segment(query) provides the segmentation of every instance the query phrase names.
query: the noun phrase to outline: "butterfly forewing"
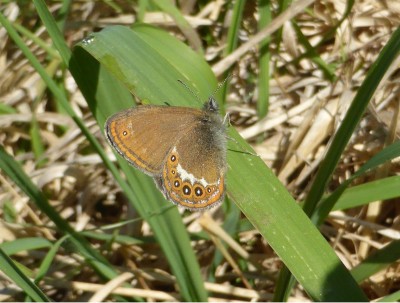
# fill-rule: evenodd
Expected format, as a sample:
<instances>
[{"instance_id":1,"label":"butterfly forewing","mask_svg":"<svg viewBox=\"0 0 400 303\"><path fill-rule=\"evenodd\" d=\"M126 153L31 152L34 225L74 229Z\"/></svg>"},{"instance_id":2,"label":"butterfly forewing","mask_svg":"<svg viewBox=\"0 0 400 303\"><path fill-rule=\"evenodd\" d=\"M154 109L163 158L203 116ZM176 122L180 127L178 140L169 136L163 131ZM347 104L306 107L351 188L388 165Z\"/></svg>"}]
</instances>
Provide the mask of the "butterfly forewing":
<instances>
[{"instance_id":1,"label":"butterfly forewing","mask_svg":"<svg viewBox=\"0 0 400 303\"><path fill-rule=\"evenodd\" d=\"M107 137L111 145L130 163L144 172L152 176L160 173L166 156L175 142L196 125L197 117L202 114L202 110L177 107L157 106L140 106L116 114L110 117L107 121L105 126Z\"/></svg>"}]
</instances>

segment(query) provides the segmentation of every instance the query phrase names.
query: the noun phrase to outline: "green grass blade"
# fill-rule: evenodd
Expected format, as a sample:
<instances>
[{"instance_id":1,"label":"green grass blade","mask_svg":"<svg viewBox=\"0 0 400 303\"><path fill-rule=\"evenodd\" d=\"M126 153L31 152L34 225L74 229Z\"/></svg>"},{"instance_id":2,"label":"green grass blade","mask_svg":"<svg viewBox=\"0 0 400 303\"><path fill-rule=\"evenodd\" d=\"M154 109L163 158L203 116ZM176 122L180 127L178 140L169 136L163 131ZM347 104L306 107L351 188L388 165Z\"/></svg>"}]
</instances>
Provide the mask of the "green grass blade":
<instances>
[{"instance_id":1,"label":"green grass blade","mask_svg":"<svg viewBox=\"0 0 400 303\"><path fill-rule=\"evenodd\" d=\"M343 210L360 206L366 205L369 203L380 200L386 200L395 198L400 196L400 176L393 176L369 182L349 188L340 196L332 210Z\"/></svg>"},{"instance_id":2,"label":"green grass blade","mask_svg":"<svg viewBox=\"0 0 400 303\"><path fill-rule=\"evenodd\" d=\"M270 69L270 58L271 56L269 48L270 37L262 42L260 44L259 73L258 86L257 114L261 118L266 116L268 112L269 106L269 97ZM269 0L260 0L259 3L260 18L259 23L259 28L261 29L269 25L271 21L271 4Z\"/></svg>"},{"instance_id":3,"label":"green grass blade","mask_svg":"<svg viewBox=\"0 0 400 303\"><path fill-rule=\"evenodd\" d=\"M377 302L399 302L400 300L400 290L398 291L397 291L378 300Z\"/></svg>"},{"instance_id":4,"label":"green grass blade","mask_svg":"<svg viewBox=\"0 0 400 303\"><path fill-rule=\"evenodd\" d=\"M297 35L298 40L304 47L308 56L310 56L310 60L316 64L320 69L323 73L325 77L326 78L330 81L334 81L336 79L335 70L335 66L331 65L321 58L317 51L315 47L311 45L307 38L305 37L300 28L294 20L292 24L295 31Z\"/></svg>"},{"instance_id":5,"label":"green grass blade","mask_svg":"<svg viewBox=\"0 0 400 303\"><path fill-rule=\"evenodd\" d=\"M42 49L50 56L54 58L60 58L59 54L54 48L50 46L44 41L34 33L30 31L25 27L17 23L13 23L13 27L23 36L30 40L31 41L36 45Z\"/></svg>"},{"instance_id":6,"label":"green grass blade","mask_svg":"<svg viewBox=\"0 0 400 303\"><path fill-rule=\"evenodd\" d=\"M39 15L49 34L52 38L52 41L54 44L64 62L64 63L68 62L71 55L71 52L66 43L62 34L61 33L59 28L53 17L49 11L44 1L42 0L32 0L35 6Z\"/></svg>"},{"instance_id":7,"label":"green grass blade","mask_svg":"<svg viewBox=\"0 0 400 303\"><path fill-rule=\"evenodd\" d=\"M312 217L312 221L318 225L322 223L337 202L339 198L345 190L351 183L355 179L370 170L375 168L384 163L390 160L400 156L400 141L396 141L381 151L364 164L361 168L348 179L339 186L336 190L320 203ZM376 193L374 196L377 194L381 194L383 198L386 193L382 193L383 188L376 188L381 193ZM369 191L373 191L373 188L369 188ZM359 200L359 196L355 201ZM351 191L354 193L355 189ZM391 194L388 191L387 194ZM389 182L394 180L389 180ZM397 189L395 185L395 190Z\"/></svg>"},{"instance_id":8,"label":"green grass blade","mask_svg":"<svg viewBox=\"0 0 400 303\"><path fill-rule=\"evenodd\" d=\"M244 11L246 1L239 0L241 1L235 1L233 5L233 9L232 14L230 25L228 31L226 42L226 46L224 50L224 56L228 55L236 48L238 43L239 33L241 26L242 18ZM221 88L223 98L221 103L225 104L226 99L228 91L229 91L230 81L224 81ZM231 68L222 75L225 80L229 76Z\"/></svg>"},{"instance_id":9,"label":"green grass blade","mask_svg":"<svg viewBox=\"0 0 400 303\"><path fill-rule=\"evenodd\" d=\"M68 237L69 236L65 236L61 238L53 245L52 244L51 248L46 255L46 256L43 260L38 271L36 275L35 282L35 283L39 283L42 280L52 264L55 257L60 247L63 243Z\"/></svg>"},{"instance_id":10,"label":"green grass blade","mask_svg":"<svg viewBox=\"0 0 400 303\"><path fill-rule=\"evenodd\" d=\"M377 60L370 69L363 83L353 101L340 127L336 133L316 175L309 193L307 197L303 208L307 215L311 216L315 209L323 194L327 184L351 136L359 122L380 81L389 67L397 56L400 50L400 27L393 34L391 38L383 49Z\"/></svg>"},{"instance_id":11,"label":"green grass blade","mask_svg":"<svg viewBox=\"0 0 400 303\"><path fill-rule=\"evenodd\" d=\"M28 238L16 239L13 241L9 241L1 243L0 247L7 255L11 255L22 251L27 251L31 250L38 249L48 248L52 246L51 242L43 238L30 237L26 237Z\"/></svg>"},{"instance_id":12,"label":"green grass blade","mask_svg":"<svg viewBox=\"0 0 400 303\"><path fill-rule=\"evenodd\" d=\"M285 11L286 11L290 4L291 6L292 2L291 0L279 0L278 3L278 8L276 13L277 15L281 14ZM274 39L276 42L278 52L279 52L282 46L283 28L283 26L279 28L274 36L275 36Z\"/></svg>"},{"instance_id":13,"label":"green grass blade","mask_svg":"<svg viewBox=\"0 0 400 303\"><path fill-rule=\"evenodd\" d=\"M189 41L193 48L197 51L201 53L203 52L202 47L202 43L197 33L192 27L175 5L171 1L165 0L151 0L156 5L163 11L170 15L174 20L179 28Z\"/></svg>"},{"instance_id":14,"label":"green grass blade","mask_svg":"<svg viewBox=\"0 0 400 303\"><path fill-rule=\"evenodd\" d=\"M373 254L369 256L359 264L352 269L351 272L356 281L361 282L383 269L387 267L400 259L400 240L395 240L390 243L383 248L377 251Z\"/></svg>"},{"instance_id":15,"label":"green grass blade","mask_svg":"<svg viewBox=\"0 0 400 303\"><path fill-rule=\"evenodd\" d=\"M59 31L63 31L68 18L69 12L70 11L73 0L63 0L61 8L57 11L57 15L55 18L57 23L57 27L61 30Z\"/></svg>"},{"instance_id":16,"label":"green grass blade","mask_svg":"<svg viewBox=\"0 0 400 303\"><path fill-rule=\"evenodd\" d=\"M41 291L39 287L35 284L20 270L0 247L0 268L2 272L15 282L15 284L19 286L31 299L37 302L50 302L51 300Z\"/></svg>"},{"instance_id":17,"label":"green grass blade","mask_svg":"<svg viewBox=\"0 0 400 303\"><path fill-rule=\"evenodd\" d=\"M275 289L274 296L272 301L275 302L286 302L296 282L296 280L287 267L285 266L279 273Z\"/></svg>"}]
</instances>

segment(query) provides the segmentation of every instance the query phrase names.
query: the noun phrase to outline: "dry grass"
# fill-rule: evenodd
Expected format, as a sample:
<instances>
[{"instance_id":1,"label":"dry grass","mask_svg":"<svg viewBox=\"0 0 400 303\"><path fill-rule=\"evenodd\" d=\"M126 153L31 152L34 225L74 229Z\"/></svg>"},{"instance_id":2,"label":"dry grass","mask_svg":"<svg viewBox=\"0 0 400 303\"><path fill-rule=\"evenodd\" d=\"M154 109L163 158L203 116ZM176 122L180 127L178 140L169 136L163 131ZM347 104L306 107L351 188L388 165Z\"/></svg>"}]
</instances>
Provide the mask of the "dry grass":
<instances>
[{"instance_id":1,"label":"dry grass","mask_svg":"<svg viewBox=\"0 0 400 303\"><path fill-rule=\"evenodd\" d=\"M258 69L256 48L251 44L235 64L227 108L233 124L298 200L304 199L310 182L321 160L328 143L370 67L400 21L400 3L395 0L365 0L356 2L350 15L335 32L333 37L319 47L318 52L325 62L335 65L337 80L332 82L325 79L319 69L307 59L289 65L303 50L296 40L296 34L290 22L284 22L283 40L279 52L272 43L272 70L270 110L266 118L258 119L255 109L258 94L255 81ZM122 194L96 154L92 150L70 118L58 109L40 78L8 37L4 28L0 28L0 99L4 109L0 121L0 142L23 166L24 170L45 193L59 213L79 231L97 228L136 217L135 211L125 202ZM79 256L67 251L60 252L45 284L47 294L54 300L72 301L105 300L110 293L170 301L179 299L169 267L158 245L150 242L136 245L113 244L109 247L98 247L114 265L131 274L123 274L105 286L88 267L79 267ZM213 300L251 301L271 299L280 262L268 244L253 230L240 233L235 240L220 228L217 212L213 217L184 214L189 232L206 231L213 241L197 240L192 242L206 276L215 250L224 254L224 259L215 270L216 282L206 284ZM387 203L377 201L364 207L333 213L321 229L346 266L352 268L376 249L400 237L400 209L399 198ZM397 63L382 83L344 154L330 184L330 189L334 189L379 150L399 138L399 74ZM45 217L31 206L27 197L5 176L0 173L0 242L25 237L42 237L52 241L58 237ZM131 24L136 18L134 6L124 1L114 1L120 10L101 1L74 1L66 24L65 39L71 46L92 31L110 24ZM221 60L226 33L224 26L229 15L224 1L212 1L200 11L188 1L181 9L199 36L213 42L204 46L206 55L218 75L229 66ZM313 14L301 14L296 18L311 45L318 43L325 32L336 24L345 7L344 1L315 1L311 7ZM48 60L48 55L38 43L27 40L29 47L66 90L76 112L83 117L91 131L106 145L101 130L92 117L72 78L64 74L58 60ZM363 288L371 301L400 289L399 262L364 281ZM1 11L11 20L34 32L35 36L51 45L47 33L38 25L32 4L11 3L0 4ZM248 3L239 42L252 41L258 19L256 9ZM145 14L145 21L164 28L183 38L173 21L160 12ZM146 222L139 220L122 228L121 233L142 239L152 235ZM17 253L15 259L34 271L40 266L44 252ZM395 161L357 182L361 183L400 173L400 163ZM31 143L31 121L35 117L38 122L40 137L44 146L43 154L37 158ZM0 285L6 291L0 294L0 301L21 300L16 287L1 274ZM263 268L243 273L236 262L237 255L246 260L256 261ZM291 294L291 300L301 301L309 299L298 285ZM132 283L133 289L118 288L123 282ZM54 12L60 7L57 2L50 5ZM224 249L220 242L228 243L229 249ZM238 276L243 283L235 285ZM13 218L6 218L11 211Z\"/></svg>"}]
</instances>

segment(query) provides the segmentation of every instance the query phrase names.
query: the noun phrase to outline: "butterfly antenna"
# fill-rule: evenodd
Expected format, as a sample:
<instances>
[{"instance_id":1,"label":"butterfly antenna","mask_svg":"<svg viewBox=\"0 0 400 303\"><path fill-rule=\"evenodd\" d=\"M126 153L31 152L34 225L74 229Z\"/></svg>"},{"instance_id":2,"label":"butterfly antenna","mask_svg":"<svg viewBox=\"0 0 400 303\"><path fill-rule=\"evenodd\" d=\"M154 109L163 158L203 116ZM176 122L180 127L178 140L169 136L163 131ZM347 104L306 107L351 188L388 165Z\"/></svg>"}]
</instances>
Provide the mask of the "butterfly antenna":
<instances>
[{"instance_id":1,"label":"butterfly antenna","mask_svg":"<svg viewBox=\"0 0 400 303\"><path fill-rule=\"evenodd\" d=\"M191 94L195 96L198 101L201 102L201 101L197 93L194 92L187 84L182 81L178 79L177 81L183 85Z\"/></svg>"},{"instance_id":2,"label":"butterfly antenna","mask_svg":"<svg viewBox=\"0 0 400 303\"><path fill-rule=\"evenodd\" d=\"M214 98L214 96L218 91L227 81L233 77L233 74L229 74L224 80L223 82L219 83L219 84L215 91L214 91L210 97L213 98Z\"/></svg>"}]
</instances>

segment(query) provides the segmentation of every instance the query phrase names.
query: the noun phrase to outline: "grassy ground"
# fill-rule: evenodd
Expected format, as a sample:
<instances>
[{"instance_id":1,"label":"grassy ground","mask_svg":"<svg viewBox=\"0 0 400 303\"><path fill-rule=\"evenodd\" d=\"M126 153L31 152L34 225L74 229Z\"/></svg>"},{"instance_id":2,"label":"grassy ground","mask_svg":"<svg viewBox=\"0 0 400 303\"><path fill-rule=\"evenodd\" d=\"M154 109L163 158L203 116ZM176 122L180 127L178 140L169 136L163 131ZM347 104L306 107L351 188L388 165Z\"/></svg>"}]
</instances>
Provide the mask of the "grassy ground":
<instances>
[{"instance_id":1,"label":"grassy ground","mask_svg":"<svg viewBox=\"0 0 400 303\"><path fill-rule=\"evenodd\" d=\"M337 300L399 300L400 213L399 116L399 45L400 4L396 1L298 1L292 5L282 1L241 1L183 1L178 5L160 1L47 1L48 15L42 1L0 1L0 126L1 157L0 162L0 301L25 300L28 293L31 300L77 301L132 300L164 301L185 300L202 301ZM179 210L161 198L151 181L119 159L115 168L116 158L103 135L104 120L119 109L129 107L135 101L187 106L197 99L175 80L183 80L203 101L214 91L217 81L222 82L231 73L231 78L216 94L230 116L231 126L229 132L236 150L248 150L247 144L236 135L234 129L247 141L259 156L228 151L228 199L221 207L206 213L192 213ZM125 29L100 30L117 24L131 27L135 36L123 35ZM140 22L152 25L172 35L141 26ZM98 72L97 59L107 71L107 75ZM33 279L40 289L36 289L26 277ZM302 206L309 219L297 208ZM86 51L90 58L81 54L79 49ZM193 52L177 40L189 45Z\"/></svg>"}]
</instances>

